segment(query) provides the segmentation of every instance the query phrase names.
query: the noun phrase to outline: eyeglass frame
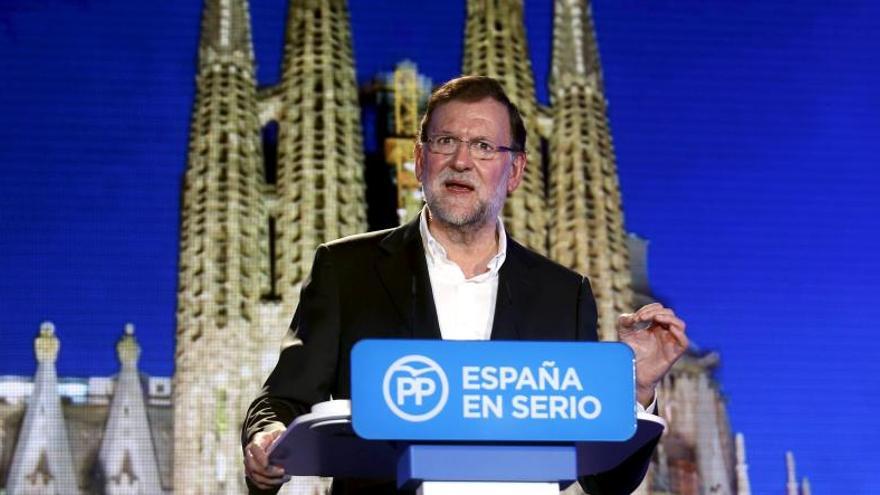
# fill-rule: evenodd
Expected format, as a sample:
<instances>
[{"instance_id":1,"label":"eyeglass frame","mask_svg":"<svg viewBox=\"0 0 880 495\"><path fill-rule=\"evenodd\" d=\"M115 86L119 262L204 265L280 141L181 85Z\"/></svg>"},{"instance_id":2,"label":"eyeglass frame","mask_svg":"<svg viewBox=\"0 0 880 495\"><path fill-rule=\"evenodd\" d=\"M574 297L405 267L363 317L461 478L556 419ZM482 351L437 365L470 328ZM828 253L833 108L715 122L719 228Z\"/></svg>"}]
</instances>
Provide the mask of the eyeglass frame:
<instances>
[{"instance_id":1,"label":"eyeglass frame","mask_svg":"<svg viewBox=\"0 0 880 495\"><path fill-rule=\"evenodd\" d=\"M525 151L506 146L497 145L483 138L476 138L468 140L464 138L449 134L440 134L440 135L428 137L422 144L426 145L429 152L442 155L449 156L453 155L458 152L462 143L466 143L469 155L480 160L491 160L497 157L499 152L523 153ZM455 148L448 153L446 153L432 149L436 144L436 140L440 138L449 138L454 139L456 143ZM486 153L486 150L480 150L473 146L480 143L486 144L494 148L488 152L490 156L478 156L478 153Z\"/></svg>"}]
</instances>

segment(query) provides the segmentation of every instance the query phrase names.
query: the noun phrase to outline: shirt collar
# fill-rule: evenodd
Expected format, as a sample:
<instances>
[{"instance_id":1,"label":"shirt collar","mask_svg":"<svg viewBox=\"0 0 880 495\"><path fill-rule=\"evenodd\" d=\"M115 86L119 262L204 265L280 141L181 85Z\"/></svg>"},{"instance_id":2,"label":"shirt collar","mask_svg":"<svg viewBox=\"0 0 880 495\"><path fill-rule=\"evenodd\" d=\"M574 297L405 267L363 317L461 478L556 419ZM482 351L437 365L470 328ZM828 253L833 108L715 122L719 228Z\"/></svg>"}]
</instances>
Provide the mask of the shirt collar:
<instances>
[{"instance_id":1,"label":"shirt collar","mask_svg":"<svg viewBox=\"0 0 880 495\"><path fill-rule=\"evenodd\" d=\"M446 250L442 244L432 235L428 227L428 210L426 205L420 213L419 229L425 254L429 265L444 264L451 264L457 266L448 258ZM506 236L506 231L502 219L499 217L496 223L496 233L498 240L498 253L490 259L487 264L488 271L482 274L475 276L470 280L487 278L497 275L506 258L507 243Z\"/></svg>"}]
</instances>

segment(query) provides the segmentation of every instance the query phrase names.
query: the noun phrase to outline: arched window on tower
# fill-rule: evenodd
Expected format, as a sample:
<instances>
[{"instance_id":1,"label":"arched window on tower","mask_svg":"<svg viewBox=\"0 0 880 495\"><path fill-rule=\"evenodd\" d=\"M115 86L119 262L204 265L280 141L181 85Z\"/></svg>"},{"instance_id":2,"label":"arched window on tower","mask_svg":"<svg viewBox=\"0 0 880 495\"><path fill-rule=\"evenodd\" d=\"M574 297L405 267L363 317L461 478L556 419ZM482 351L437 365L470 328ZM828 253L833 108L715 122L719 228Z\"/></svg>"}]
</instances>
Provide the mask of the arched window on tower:
<instances>
[{"instance_id":1,"label":"arched window on tower","mask_svg":"<svg viewBox=\"0 0 880 495\"><path fill-rule=\"evenodd\" d=\"M276 222L274 216L269 216L268 221L268 226L266 240L268 244L268 279L262 296L262 300L267 301L276 301L280 300L280 295L277 291L277 269L276 260L278 256L276 242Z\"/></svg>"},{"instance_id":2,"label":"arched window on tower","mask_svg":"<svg viewBox=\"0 0 880 495\"><path fill-rule=\"evenodd\" d=\"M264 178L267 184L275 184L277 179L278 155L278 141L279 127L278 122L273 120L267 123L262 129L262 144L263 158Z\"/></svg>"},{"instance_id":3,"label":"arched window on tower","mask_svg":"<svg viewBox=\"0 0 880 495\"><path fill-rule=\"evenodd\" d=\"M541 135L539 143L539 154L543 177L545 178L543 185L543 189L545 197L549 197L550 191L550 144L549 140ZM535 151L535 150L527 150L532 157Z\"/></svg>"}]
</instances>

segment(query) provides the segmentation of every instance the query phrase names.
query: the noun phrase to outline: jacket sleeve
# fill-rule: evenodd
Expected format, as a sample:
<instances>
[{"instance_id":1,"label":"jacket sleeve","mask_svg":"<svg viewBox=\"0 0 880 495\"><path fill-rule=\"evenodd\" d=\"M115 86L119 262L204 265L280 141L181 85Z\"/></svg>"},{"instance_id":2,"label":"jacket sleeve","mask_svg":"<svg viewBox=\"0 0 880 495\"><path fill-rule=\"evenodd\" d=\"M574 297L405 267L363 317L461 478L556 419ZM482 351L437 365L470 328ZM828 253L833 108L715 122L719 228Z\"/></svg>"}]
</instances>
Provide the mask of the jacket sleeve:
<instances>
[{"instance_id":1,"label":"jacket sleeve","mask_svg":"<svg viewBox=\"0 0 880 495\"><path fill-rule=\"evenodd\" d=\"M339 322L340 306L338 277L331 261L332 255L326 246L320 246L316 253L311 274L302 287L299 303L289 328L284 338L278 362L263 386L262 391L249 407L242 429L241 445L246 446L255 433L268 429L280 422L286 426L298 416L307 413L313 404L329 399L336 379L340 328Z\"/></svg>"},{"instance_id":2,"label":"jacket sleeve","mask_svg":"<svg viewBox=\"0 0 880 495\"><path fill-rule=\"evenodd\" d=\"M653 441L649 442L613 469L597 474L579 478L578 482L587 494L596 495L616 495L630 494L640 485L648 470L653 452L659 437ZM598 318L595 300L588 279L584 278L581 284L578 299L578 339L584 341L594 341L598 340L597 330Z\"/></svg>"}]
</instances>

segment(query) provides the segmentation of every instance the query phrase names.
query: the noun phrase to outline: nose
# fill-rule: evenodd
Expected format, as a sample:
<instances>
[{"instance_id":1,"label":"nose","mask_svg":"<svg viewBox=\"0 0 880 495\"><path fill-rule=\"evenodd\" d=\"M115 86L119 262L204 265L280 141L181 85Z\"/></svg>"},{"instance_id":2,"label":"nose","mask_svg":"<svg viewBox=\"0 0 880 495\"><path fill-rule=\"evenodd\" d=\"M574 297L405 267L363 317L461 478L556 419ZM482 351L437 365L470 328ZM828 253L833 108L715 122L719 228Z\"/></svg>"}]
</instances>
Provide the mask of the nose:
<instances>
[{"instance_id":1,"label":"nose","mask_svg":"<svg viewBox=\"0 0 880 495\"><path fill-rule=\"evenodd\" d=\"M470 156L469 143L466 141L460 141L457 149L453 157L453 168L458 171L470 169L473 164L471 154Z\"/></svg>"}]
</instances>

